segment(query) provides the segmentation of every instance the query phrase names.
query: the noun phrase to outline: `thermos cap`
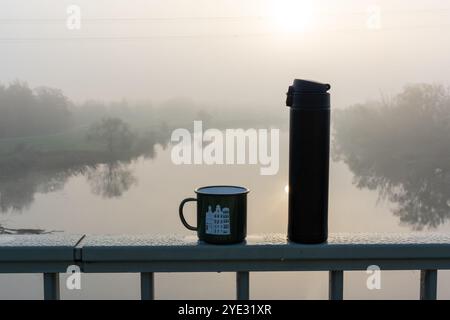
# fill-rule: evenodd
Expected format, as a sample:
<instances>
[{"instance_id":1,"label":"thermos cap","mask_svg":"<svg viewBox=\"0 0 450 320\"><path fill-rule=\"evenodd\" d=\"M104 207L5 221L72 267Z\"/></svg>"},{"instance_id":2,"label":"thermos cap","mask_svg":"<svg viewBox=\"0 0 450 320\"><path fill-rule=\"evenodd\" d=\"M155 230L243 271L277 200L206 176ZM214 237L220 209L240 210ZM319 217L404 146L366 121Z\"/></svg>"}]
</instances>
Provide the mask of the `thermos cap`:
<instances>
[{"instance_id":1,"label":"thermos cap","mask_svg":"<svg viewBox=\"0 0 450 320\"><path fill-rule=\"evenodd\" d=\"M330 96L327 91L332 87L328 84L325 84L313 81L299 79L295 79L293 85L290 86L288 90L286 104L287 106L300 109L330 109Z\"/></svg>"}]
</instances>

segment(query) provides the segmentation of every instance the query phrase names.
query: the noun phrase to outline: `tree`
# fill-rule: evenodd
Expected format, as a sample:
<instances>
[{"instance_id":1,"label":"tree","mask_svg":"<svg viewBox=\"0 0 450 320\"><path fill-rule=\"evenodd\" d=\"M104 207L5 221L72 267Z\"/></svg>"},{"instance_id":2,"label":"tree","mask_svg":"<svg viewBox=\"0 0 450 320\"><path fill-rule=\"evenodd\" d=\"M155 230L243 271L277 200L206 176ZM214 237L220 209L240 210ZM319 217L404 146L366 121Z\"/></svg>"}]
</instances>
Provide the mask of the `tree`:
<instances>
[{"instance_id":1,"label":"tree","mask_svg":"<svg viewBox=\"0 0 450 320\"><path fill-rule=\"evenodd\" d=\"M380 196L397 205L393 210L394 214L399 217L401 222L411 225L414 229L435 228L450 218L450 91L439 85L418 84L407 87L392 100L357 105L334 113L333 124L334 137L333 150L334 159L346 163L354 175L354 183L359 187L378 191Z\"/></svg>"},{"instance_id":2,"label":"tree","mask_svg":"<svg viewBox=\"0 0 450 320\"><path fill-rule=\"evenodd\" d=\"M108 117L103 119L91 126L88 133L87 137L89 141L93 141L101 143L105 145L106 151L112 154L123 151L130 151L134 136L128 124L121 119L117 118Z\"/></svg>"},{"instance_id":3,"label":"tree","mask_svg":"<svg viewBox=\"0 0 450 320\"><path fill-rule=\"evenodd\" d=\"M68 99L61 90L43 87L33 90L25 83L17 81L5 86L0 86L0 138L19 137L38 135L54 134L66 130L71 123L72 119L70 111L71 104Z\"/></svg>"}]
</instances>

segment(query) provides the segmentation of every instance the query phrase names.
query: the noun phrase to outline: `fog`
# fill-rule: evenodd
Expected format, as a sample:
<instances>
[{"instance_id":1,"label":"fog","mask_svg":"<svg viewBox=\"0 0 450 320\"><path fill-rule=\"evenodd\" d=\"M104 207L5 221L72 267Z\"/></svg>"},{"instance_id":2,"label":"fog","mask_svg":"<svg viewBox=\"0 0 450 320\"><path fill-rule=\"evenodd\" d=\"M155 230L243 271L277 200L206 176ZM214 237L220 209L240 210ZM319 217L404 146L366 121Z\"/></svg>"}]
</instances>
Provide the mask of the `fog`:
<instances>
[{"instance_id":1,"label":"fog","mask_svg":"<svg viewBox=\"0 0 450 320\"><path fill-rule=\"evenodd\" d=\"M0 0L0 234L61 232L83 234L178 234L194 236L182 226L178 218L178 205L183 198L193 195L194 188L202 185L231 184L249 187L248 234L277 232L285 234L287 225L288 109L285 105L285 93L295 77L331 83L332 111L332 159L330 167L330 232L400 232L427 231L450 232L450 182L450 119L450 5L449 1L363 0L272 1L268 0L208 0L112 1ZM257 165L175 165L171 159L171 134L175 128L193 129L193 120L202 120L205 128L281 128L279 173L272 176L261 176ZM276 274L252 275L252 298L326 298L326 274ZM157 298L230 298L233 292L231 274L211 275L158 275ZM411 272L384 273L386 281L381 292L369 292L364 285L364 274L348 272L346 276L346 298L416 298L418 274ZM136 298L138 279L135 275L86 275L83 290L75 292L63 291L63 298ZM40 298L40 281L34 276L0 275L0 298ZM78 5L81 10L81 30L67 28L68 5ZM196 279L217 282L217 286L190 291ZM439 298L450 297L448 286L440 286ZM440 281L448 281L448 274L440 272ZM292 284L302 282L302 291Z\"/></svg>"},{"instance_id":2,"label":"fog","mask_svg":"<svg viewBox=\"0 0 450 320\"><path fill-rule=\"evenodd\" d=\"M187 0L133 1L133 6L127 1L47 1L2 0L2 9L0 13L1 81L5 83L18 79L29 82L32 87L44 85L63 89L68 96L76 100L94 99L117 100L121 98L163 100L173 96L187 97L210 106L238 105L247 108L273 109L282 106L284 93L291 80L296 77L321 80L332 84L333 106L338 108L383 94L394 94L407 83L422 82L449 83L448 73L442 71L450 68L449 52L450 48L448 18L450 6L446 1L330 1L225 1ZM66 26L66 9L69 4L78 4L81 9L81 30L68 30ZM279 21L295 17L290 8L309 23L302 30L286 29ZM373 3L380 7L380 30L370 29L370 7Z\"/></svg>"}]
</instances>

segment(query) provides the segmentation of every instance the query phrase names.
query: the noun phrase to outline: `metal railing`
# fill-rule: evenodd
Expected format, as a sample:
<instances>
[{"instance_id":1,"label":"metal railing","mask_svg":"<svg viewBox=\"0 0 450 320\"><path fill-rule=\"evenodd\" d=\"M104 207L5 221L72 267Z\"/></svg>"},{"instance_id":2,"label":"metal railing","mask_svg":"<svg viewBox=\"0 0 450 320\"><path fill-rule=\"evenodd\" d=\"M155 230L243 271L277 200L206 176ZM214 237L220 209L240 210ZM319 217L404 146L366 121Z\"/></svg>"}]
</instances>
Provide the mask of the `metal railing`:
<instances>
[{"instance_id":1,"label":"metal railing","mask_svg":"<svg viewBox=\"0 0 450 320\"><path fill-rule=\"evenodd\" d=\"M248 237L245 243L233 245L211 245L200 243L193 237L161 236L88 236L66 235L0 236L0 273L43 273L44 299L59 299L59 274L65 272L68 266L77 265L83 273L140 273L141 298L145 300L154 298L154 274L160 272L236 272L236 298L240 300L250 299L250 272L279 271L329 271L329 299L336 300L344 299L344 271L365 270L371 265L377 265L382 270L421 270L420 291L420 299L437 299L437 270L450 269L450 235L427 233L414 233L410 234L332 234L327 243L315 245L306 245L290 243L285 240L285 235L275 234Z\"/></svg>"}]
</instances>

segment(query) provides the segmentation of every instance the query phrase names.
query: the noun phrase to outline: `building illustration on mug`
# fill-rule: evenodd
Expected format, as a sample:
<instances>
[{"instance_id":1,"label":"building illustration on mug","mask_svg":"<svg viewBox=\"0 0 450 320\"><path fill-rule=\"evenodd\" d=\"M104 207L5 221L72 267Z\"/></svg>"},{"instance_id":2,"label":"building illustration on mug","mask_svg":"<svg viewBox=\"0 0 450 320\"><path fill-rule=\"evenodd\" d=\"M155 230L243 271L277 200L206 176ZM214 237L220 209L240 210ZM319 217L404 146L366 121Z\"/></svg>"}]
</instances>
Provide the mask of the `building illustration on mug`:
<instances>
[{"instance_id":1,"label":"building illustration on mug","mask_svg":"<svg viewBox=\"0 0 450 320\"><path fill-rule=\"evenodd\" d=\"M211 206L208 206L208 210L206 213L206 233L214 235L230 235L230 212L229 208L223 207L222 209L220 205L216 205L216 210L213 213Z\"/></svg>"}]
</instances>

